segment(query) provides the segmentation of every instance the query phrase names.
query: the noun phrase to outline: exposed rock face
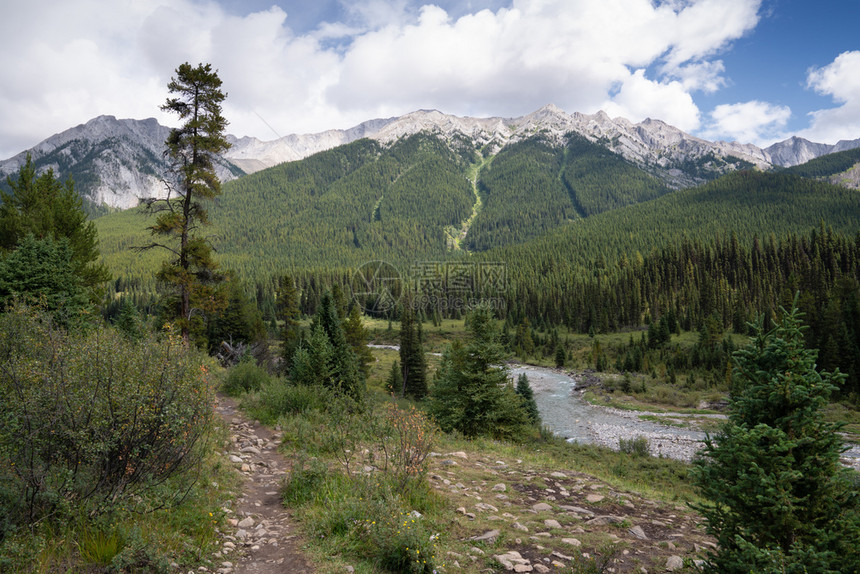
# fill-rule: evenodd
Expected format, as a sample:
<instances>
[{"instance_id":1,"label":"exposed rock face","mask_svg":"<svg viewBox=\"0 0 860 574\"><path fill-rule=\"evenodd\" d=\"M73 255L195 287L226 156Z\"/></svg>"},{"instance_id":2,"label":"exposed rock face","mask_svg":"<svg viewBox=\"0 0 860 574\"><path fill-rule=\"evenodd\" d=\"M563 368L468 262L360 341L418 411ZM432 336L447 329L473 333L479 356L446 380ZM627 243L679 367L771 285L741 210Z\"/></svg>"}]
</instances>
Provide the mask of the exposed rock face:
<instances>
[{"instance_id":1,"label":"exposed rock face","mask_svg":"<svg viewBox=\"0 0 860 574\"><path fill-rule=\"evenodd\" d=\"M247 173L252 173L284 162L299 160L319 152L350 143L359 139L372 136L395 119L393 118L371 120L346 130L330 130L316 134L290 135L268 142L249 137L238 139L234 137L229 138L233 146L225 155L229 161Z\"/></svg>"},{"instance_id":2,"label":"exposed rock face","mask_svg":"<svg viewBox=\"0 0 860 574\"><path fill-rule=\"evenodd\" d=\"M85 123L50 137L33 148L0 163L0 178L16 173L29 152L39 172L51 169L62 181L71 175L75 181L77 191L95 204L124 209L136 206L141 199L165 196L167 190L162 180L169 167L163 153L170 128L160 125L153 117L145 120L117 119L112 116L100 116ZM222 181L227 181L242 175L242 171L226 162L216 168Z\"/></svg>"},{"instance_id":3,"label":"exposed rock face","mask_svg":"<svg viewBox=\"0 0 860 574\"><path fill-rule=\"evenodd\" d=\"M288 161L294 161L368 136L386 146L403 137L424 131L436 134L454 145L466 144L495 153L505 146L538 134L560 143L572 132L604 146L662 178L672 187L691 186L741 167L753 165L761 169L796 165L827 153L860 147L860 140L843 141L833 146L811 142L795 137L762 150L754 145L731 142L712 142L692 136L659 120L649 119L635 124L623 118L611 118L603 112L590 115L577 113L569 114L555 106L548 105L530 114L517 118L477 118L453 116L434 110L421 110L396 118L370 120L347 130L331 130L316 134L290 135L268 142L253 138L227 136L233 146L224 156L225 162L218 167L219 177L225 181ZM164 196L166 189L161 179L168 169L162 153L169 128L160 125L155 119L137 120L101 116L51 137L29 150L39 170L53 168L61 179L72 176L80 193L95 203L123 209L135 206L143 198ZM0 163L0 178L16 172L25 159L27 151Z\"/></svg>"},{"instance_id":4,"label":"exposed rock face","mask_svg":"<svg viewBox=\"0 0 860 574\"><path fill-rule=\"evenodd\" d=\"M802 164L823 155L860 147L860 139L854 140L843 140L834 145L821 144L797 137L793 137L765 148L764 152L769 156L774 166L789 167Z\"/></svg>"},{"instance_id":5,"label":"exposed rock face","mask_svg":"<svg viewBox=\"0 0 860 574\"><path fill-rule=\"evenodd\" d=\"M706 174L717 175L736 169L738 159L766 170L772 166L768 154L753 145L721 142L710 142L690 135L661 121L648 119L636 125L622 117L613 119L603 112L591 115L577 113L568 114L554 105L548 105L528 115L518 118L465 118L447 115L435 110L413 112L390 122L371 137L384 144L391 143L402 137L422 131L436 133L449 139L464 137L479 149L489 145L494 153L506 145L540 133L561 143L567 134L575 132L593 142L599 143L629 160L651 170L676 187L696 184L704 179L689 170L691 163Z\"/></svg>"}]
</instances>

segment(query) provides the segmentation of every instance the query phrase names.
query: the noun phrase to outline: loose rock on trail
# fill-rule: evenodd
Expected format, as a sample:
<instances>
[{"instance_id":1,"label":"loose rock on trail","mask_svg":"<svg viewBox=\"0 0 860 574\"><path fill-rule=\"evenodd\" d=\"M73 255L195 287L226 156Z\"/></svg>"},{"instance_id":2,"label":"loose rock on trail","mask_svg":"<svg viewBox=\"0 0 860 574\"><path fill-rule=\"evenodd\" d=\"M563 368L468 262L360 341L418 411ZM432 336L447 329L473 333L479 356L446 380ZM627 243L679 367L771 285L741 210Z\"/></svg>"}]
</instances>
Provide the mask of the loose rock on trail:
<instances>
[{"instance_id":1,"label":"loose rock on trail","mask_svg":"<svg viewBox=\"0 0 860 574\"><path fill-rule=\"evenodd\" d=\"M283 573L310 574L315 571L301 550L301 540L287 509L281 504L280 489L283 479L289 470L289 462L277 449L280 439L279 434L244 416L237 408L236 401L220 395L216 411L230 428L231 446L226 455L230 463L240 470L244 480L240 497L235 501L233 513L227 521L237 530L223 536L222 548L213 559L213 571L219 574L279 574Z\"/></svg>"}]
</instances>

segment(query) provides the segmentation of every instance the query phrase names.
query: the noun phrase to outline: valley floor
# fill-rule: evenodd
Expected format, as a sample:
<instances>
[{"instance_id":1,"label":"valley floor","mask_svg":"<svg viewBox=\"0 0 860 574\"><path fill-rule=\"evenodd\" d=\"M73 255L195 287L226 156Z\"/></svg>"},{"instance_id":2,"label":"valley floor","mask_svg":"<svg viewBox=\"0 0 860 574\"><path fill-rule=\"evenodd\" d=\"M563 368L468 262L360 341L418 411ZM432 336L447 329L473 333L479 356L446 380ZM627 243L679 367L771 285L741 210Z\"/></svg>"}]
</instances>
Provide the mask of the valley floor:
<instances>
[{"instance_id":1,"label":"valley floor","mask_svg":"<svg viewBox=\"0 0 860 574\"><path fill-rule=\"evenodd\" d=\"M412 521L430 520L437 537L433 564L436 572L484 572L489 569L522 572L617 572L692 571L693 565L715 542L704 533L699 516L686 505L690 493L665 491L658 498L629 489L626 474L640 472L627 465L646 465L641 479L647 481L648 472L671 461L622 454L593 447L552 443L546 450L488 441L465 441L440 436L438 447L444 451L430 453L427 477L431 489L441 501L441 509L428 518L414 513ZM228 522L234 529L224 536L223 549L214 556L211 571L226 574L285 572L378 572L376 567L348 555L335 555L308 531L299 512L288 511L280 505L280 491L292 462L307 455L299 449L277 449L279 434L254 422L237 410L235 401L221 397L219 411L231 428L232 448L225 456L245 477L244 489ZM611 467L607 481L582 470L607 464ZM684 472L682 463L671 463L674 472ZM576 462L579 456L589 460L581 465Z\"/></svg>"}]
</instances>

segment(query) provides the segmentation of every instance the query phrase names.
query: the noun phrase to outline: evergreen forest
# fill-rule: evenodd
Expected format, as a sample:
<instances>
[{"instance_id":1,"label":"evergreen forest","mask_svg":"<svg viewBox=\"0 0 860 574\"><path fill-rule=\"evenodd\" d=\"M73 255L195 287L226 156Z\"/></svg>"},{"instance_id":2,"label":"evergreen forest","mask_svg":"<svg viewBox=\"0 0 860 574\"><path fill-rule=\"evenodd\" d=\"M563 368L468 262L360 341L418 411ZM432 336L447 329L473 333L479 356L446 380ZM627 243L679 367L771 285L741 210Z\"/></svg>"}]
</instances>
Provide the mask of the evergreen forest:
<instances>
[{"instance_id":1,"label":"evergreen forest","mask_svg":"<svg viewBox=\"0 0 860 574\"><path fill-rule=\"evenodd\" d=\"M289 545L325 571L392 572L476 572L549 565L575 572L662 570L725 572L835 572L860 568L860 478L845 453L860 442L860 191L832 183L860 162L857 150L824 156L799 167L763 172L734 158L709 156L676 168L699 178L702 162L720 163L730 172L696 187L679 189L660 177L666 166L633 163L580 136L539 132L504 147L422 132L387 143L364 139L221 184L214 168L230 143L224 134L221 81L209 65L178 67L163 110L178 114L183 126L170 130L163 159L172 194L120 213L83 204L70 177L65 182L28 160L0 192L0 497L0 571L159 572L177 570L230 572L254 553L255 537L273 537L254 510L242 510L244 477L266 474L277 509L288 507L299 537ZM635 419L704 432L693 455L664 456L662 440L612 435L617 444L581 444L545 424L546 389L519 370L574 380L567 393L587 406L611 406ZM277 442L244 436L259 424L276 429Z\"/></svg>"}]
</instances>

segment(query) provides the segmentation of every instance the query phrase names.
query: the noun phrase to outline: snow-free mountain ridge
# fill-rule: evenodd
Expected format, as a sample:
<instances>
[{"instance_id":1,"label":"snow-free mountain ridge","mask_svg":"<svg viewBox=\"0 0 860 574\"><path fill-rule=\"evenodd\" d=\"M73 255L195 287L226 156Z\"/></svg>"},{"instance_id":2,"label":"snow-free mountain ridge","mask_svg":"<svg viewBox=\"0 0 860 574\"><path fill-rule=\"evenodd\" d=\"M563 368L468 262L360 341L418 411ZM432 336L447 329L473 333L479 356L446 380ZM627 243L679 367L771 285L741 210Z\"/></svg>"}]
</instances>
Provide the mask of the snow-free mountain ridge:
<instances>
[{"instance_id":1,"label":"snow-free mountain ridge","mask_svg":"<svg viewBox=\"0 0 860 574\"><path fill-rule=\"evenodd\" d=\"M293 161L367 137L388 145L401 138L421 132L433 133L457 145L467 143L477 149L495 153L507 145L539 134L562 143L565 137L573 132L602 145L663 179L673 188L691 186L741 167L773 168L797 165L824 154L860 147L860 139L831 145L821 144L795 137L762 149L750 144L706 140L693 136L659 120L648 119L637 124L623 118L610 118L604 111L589 115L578 113L569 114L552 104L518 118L478 118L454 116L434 110L420 110L395 118L370 120L347 130L330 130L316 134L290 135L269 142L250 137L228 137L232 145L219 168L219 176L225 181L288 161ZM75 179L78 190L94 203L122 209L135 206L141 198L162 197L166 191L162 179L168 168L162 151L169 131L154 119L138 120L101 116L45 140L36 146L0 163L0 177L15 173L29 153L39 169L52 168L63 179L69 175Z\"/></svg>"}]
</instances>

